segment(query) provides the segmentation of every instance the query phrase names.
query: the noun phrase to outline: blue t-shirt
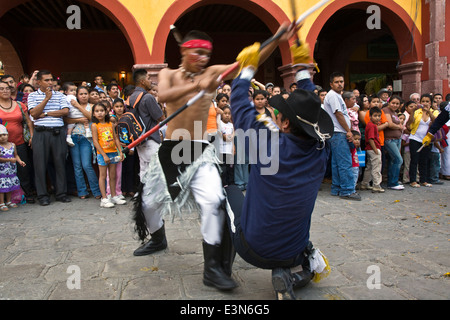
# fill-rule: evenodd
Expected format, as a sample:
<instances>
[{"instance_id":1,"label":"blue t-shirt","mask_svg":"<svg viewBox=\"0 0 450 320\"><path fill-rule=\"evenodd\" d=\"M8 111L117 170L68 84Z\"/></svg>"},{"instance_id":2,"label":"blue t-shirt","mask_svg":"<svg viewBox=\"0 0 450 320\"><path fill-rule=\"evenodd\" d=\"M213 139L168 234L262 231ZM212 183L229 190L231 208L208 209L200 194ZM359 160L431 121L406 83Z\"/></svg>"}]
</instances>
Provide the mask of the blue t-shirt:
<instances>
[{"instance_id":1,"label":"blue t-shirt","mask_svg":"<svg viewBox=\"0 0 450 320\"><path fill-rule=\"evenodd\" d=\"M294 258L303 251L309 241L309 234L311 218L319 188L323 179L327 163L328 149L318 150L319 144L316 140L305 141L291 134L272 132L262 123L256 120L257 112L248 97L249 80L238 78L233 83L230 103L235 127L247 132L252 130L256 132L256 147L249 147L250 153L263 150L262 157L258 157L257 161L250 156L250 175L241 216L241 224L245 239L252 249L262 257L269 259L278 259L282 260ZM272 173L277 169L275 174L260 174L265 170ZM267 157L271 158L271 162L267 161Z\"/></svg>"}]
</instances>

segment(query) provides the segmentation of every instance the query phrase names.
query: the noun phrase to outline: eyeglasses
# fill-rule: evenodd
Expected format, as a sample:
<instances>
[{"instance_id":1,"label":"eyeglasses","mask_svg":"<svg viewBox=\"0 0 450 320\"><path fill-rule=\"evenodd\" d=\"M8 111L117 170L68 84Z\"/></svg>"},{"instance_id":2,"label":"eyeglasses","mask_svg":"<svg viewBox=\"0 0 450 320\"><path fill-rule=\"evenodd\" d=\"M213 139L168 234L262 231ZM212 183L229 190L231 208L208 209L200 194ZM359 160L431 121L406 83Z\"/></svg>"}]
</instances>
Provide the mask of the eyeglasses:
<instances>
[{"instance_id":1,"label":"eyeglasses","mask_svg":"<svg viewBox=\"0 0 450 320\"><path fill-rule=\"evenodd\" d=\"M11 88L9 87L0 87L0 92L5 91L11 91Z\"/></svg>"}]
</instances>

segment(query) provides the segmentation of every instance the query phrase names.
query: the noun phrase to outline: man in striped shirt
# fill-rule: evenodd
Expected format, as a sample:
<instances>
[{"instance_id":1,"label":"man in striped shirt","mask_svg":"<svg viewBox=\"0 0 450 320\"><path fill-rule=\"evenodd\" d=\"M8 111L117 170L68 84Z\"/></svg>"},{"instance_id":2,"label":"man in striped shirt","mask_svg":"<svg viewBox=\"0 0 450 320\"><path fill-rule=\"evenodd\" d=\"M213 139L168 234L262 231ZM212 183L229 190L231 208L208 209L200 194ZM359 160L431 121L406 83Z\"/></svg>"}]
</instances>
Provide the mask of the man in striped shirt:
<instances>
[{"instance_id":1,"label":"man in striped shirt","mask_svg":"<svg viewBox=\"0 0 450 320\"><path fill-rule=\"evenodd\" d=\"M35 181L38 200L41 205L48 205L50 202L47 190L46 177L46 173L48 162L51 157L56 172L55 195L57 201L66 202L71 201L67 194L67 184L65 166L67 151L67 145L65 140L66 134L63 118L69 114L69 106L65 96L61 93L52 90L53 82L53 77L50 71L46 70L40 70L37 75L37 82L39 89L28 96L28 108L33 120L35 128L32 142L34 167L35 173Z\"/></svg>"}]
</instances>

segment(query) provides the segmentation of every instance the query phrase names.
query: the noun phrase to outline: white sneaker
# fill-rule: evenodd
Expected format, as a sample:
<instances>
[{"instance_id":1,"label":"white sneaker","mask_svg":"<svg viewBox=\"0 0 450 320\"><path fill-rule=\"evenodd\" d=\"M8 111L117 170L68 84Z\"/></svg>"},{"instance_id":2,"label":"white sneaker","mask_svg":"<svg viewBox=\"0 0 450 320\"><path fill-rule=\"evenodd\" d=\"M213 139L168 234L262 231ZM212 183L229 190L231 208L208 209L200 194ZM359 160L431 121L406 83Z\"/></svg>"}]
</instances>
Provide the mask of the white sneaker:
<instances>
[{"instance_id":1,"label":"white sneaker","mask_svg":"<svg viewBox=\"0 0 450 320\"><path fill-rule=\"evenodd\" d=\"M71 147L73 147L75 145L71 137L72 136L67 136L66 139L66 143Z\"/></svg>"},{"instance_id":2,"label":"white sneaker","mask_svg":"<svg viewBox=\"0 0 450 320\"><path fill-rule=\"evenodd\" d=\"M122 200L125 200L125 198L123 194L119 195L117 195L115 196Z\"/></svg>"},{"instance_id":3,"label":"white sneaker","mask_svg":"<svg viewBox=\"0 0 450 320\"><path fill-rule=\"evenodd\" d=\"M387 188L394 190L404 190L404 186L402 185L396 185L398 186L389 187Z\"/></svg>"},{"instance_id":4,"label":"white sneaker","mask_svg":"<svg viewBox=\"0 0 450 320\"><path fill-rule=\"evenodd\" d=\"M115 197L111 197L111 202L115 204L120 204L122 205L127 203L126 200L120 199L120 197L116 195Z\"/></svg>"},{"instance_id":5,"label":"white sneaker","mask_svg":"<svg viewBox=\"0 0 450 320\"><path fill-rule=\"evenodd\" d=\"M109 199L107 198L102 198L100 203L100 207L108 208L112 208L115 207L114 203Z\"/></svg>"}]
</instances>

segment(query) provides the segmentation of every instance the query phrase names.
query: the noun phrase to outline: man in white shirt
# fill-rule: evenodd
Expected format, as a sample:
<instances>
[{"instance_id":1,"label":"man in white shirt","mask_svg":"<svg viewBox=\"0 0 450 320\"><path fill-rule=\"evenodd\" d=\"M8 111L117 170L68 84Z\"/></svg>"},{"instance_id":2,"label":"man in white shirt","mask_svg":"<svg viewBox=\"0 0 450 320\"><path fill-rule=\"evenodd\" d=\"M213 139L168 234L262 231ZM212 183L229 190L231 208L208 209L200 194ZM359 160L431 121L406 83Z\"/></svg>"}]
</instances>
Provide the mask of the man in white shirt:
<instances>
[{"instance_id":1,"label":"man in white shirt","mask_svg":"<svg viewBox=\"0 0 450 320\"><path fill-rule=\"evenodd\" d=\"M330 85L331 89L327 94L324 100L324 108L333 120L334 128L334 136L330 139L331 153L332 181L331 190L331 195L338 196L343 199L354 200L360 201L361 197L355 190L355 188L352 171L352 159L349 145L353 143L353 135L351 131L351 124L346 105L341 95L344 88L344 74L335 72L330 77Z\"/></svg>"}]
</instances>

